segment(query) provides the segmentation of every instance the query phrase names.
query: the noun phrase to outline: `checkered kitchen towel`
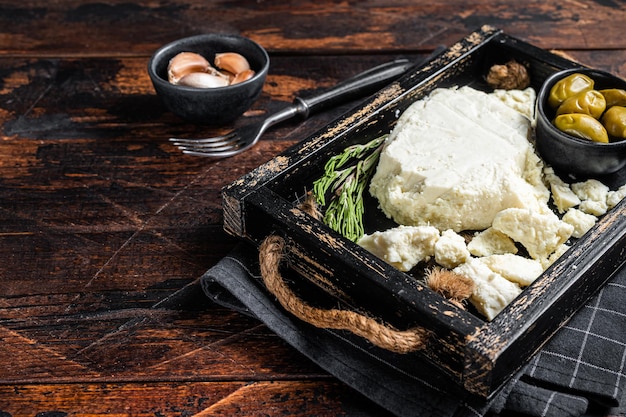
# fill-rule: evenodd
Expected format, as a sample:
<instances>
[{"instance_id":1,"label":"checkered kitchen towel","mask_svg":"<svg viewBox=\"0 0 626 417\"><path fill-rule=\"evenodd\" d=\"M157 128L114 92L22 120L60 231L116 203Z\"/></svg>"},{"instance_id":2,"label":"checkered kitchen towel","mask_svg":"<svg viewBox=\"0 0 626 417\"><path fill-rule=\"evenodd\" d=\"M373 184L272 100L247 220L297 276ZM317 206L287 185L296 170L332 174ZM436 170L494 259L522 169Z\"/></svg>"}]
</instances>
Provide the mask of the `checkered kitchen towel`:
<instances>
[{"instance_id":1,"label":"checkered kitchen towel","mask_svg":"<svg viewBox=\"0 0 626 417\"><path fill-rule=\"evenodd\" d=\"M201 284L206 295L221 304L258 318L271 330L325 370L396 416L447 417L479 417L489 413L517 413L530 416L552 416L559 417L580 416L592 410L614 414L624 411L608 409L620 405L626 383L626 268L622 268L596 296L587 303L492 401L488 402L471 398L462 392L451 392L445 378L438 376L438 372L423 361L412 361L374 347L362 340L344 332L316 328L298 320L284 311L266 291L258 272L258 251L250 246L242 244L202 276Z\"/></svg>"}]
</instances>

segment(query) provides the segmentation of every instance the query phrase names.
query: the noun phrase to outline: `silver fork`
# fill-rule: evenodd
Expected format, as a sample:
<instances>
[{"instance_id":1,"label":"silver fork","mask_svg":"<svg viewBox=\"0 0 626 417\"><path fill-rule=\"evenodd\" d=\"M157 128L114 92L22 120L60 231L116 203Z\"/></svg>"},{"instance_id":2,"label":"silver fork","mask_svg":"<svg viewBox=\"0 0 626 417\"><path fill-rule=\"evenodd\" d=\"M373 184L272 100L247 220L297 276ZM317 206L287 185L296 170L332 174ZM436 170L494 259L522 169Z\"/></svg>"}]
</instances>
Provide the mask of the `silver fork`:
<instances>
[{"instance_id":1,"label":"silver fork","mask_svg":"<svg viewBox=\"0 0 626 417\"><path fill-rule=\"evenodd\" d=\"M373 68L356 75L319 94L306 98L296 97L291 105L271 115L259 122L243 126L225 135L206 138L185 139L177 138L169 138L171 142L186 154L205 157L222 158L233 156L250 148L256 144L261 136L267 129L276 124L297 116L305 119L314 113L353 99L371 94L406 72L415 63L405 59L399 59Z\"/></svg>"}]
</instances>

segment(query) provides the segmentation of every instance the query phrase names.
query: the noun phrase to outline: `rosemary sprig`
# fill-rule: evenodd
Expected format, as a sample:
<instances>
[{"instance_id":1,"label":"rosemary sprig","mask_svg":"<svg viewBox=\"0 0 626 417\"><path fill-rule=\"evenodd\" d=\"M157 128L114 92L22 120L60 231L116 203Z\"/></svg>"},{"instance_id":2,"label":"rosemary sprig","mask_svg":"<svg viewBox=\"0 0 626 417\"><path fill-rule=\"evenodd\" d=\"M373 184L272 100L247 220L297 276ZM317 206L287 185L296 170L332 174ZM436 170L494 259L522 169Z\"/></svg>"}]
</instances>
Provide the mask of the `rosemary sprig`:
<instances>
[{"instance_id":1,"label":"rosemary sprig","mask_svg":"<svg viewBox=\"0 0 626 417\"><path fill-rule=\"evenodd\" d=\"M325 165L324 175L313 183L313 193L318 204L324 209L327 195L331 197L325 210L323 220L325 224L345 237L355 242L364 235L363 218L364 209L363 198L363 193L376 166L382 147L387 135L384 135L365 144L358 144L347 147L343 152L330 158Z\"/></svg>"}]
</instances>

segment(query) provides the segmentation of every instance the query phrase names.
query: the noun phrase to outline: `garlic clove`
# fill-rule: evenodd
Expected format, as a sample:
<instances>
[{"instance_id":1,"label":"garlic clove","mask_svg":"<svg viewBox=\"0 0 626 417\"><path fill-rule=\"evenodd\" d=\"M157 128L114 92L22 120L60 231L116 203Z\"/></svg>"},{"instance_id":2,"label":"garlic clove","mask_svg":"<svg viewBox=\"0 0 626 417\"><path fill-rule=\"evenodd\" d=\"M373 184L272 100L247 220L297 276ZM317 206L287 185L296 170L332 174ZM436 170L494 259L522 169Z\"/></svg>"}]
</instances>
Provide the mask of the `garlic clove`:
<instances>
[{"instance_id":1,"label":"garlic clove","mask_svg":"<svg viewBox=\"0 0 626 417\"><path fill-rule=\"evenodd\" d=\"M245 81L251 78L255 75L254 71L250 69L249 69L235 75L233 79L231 80L231 84L237 84Z\"/></svg>"},{"instance_id":2,"label":"garlic clove","mask_svg":"<svg viewBox=\"0 0 626 417\"><path fill-rule=\"evenodd\" d=\"M178 81L178 85L199 88L212 88L228 86L229 82L228 78L221 76L208 73L204 72L193 72L188 74L183 77Z\"/></svg>"},{"instance_id":3,"label":"garlic clove","mask_svg":"<svg viewBox=\"0 0 626 417\"><path fill-rule=\"evenodd\" d=\"M168 65L168 81L174 84L178 84L181 79L190 73L199 72L206 72L212 67L207 60L202 56L196 53L188 52L181 52L171 59Z\"/></svg>"},{"instance_id":4,"label":"garlic clove","mask_svg":"<svg viewBox=\"0 0 626 417\"><path fill-rule=\"evenodd\" d=\"M208 73L217 77L223 78L227 83L230 83L234 77L234 75L229 73L225 71L221 71L211 66L208 70L207 73Z\"/></svg>"},{"instance_id":5,"label":"garlic clove","mask_svg":"<svg viewBox=\"0 0 626 417\"><path fill-rule=\"evenodd\" d=\"M229 72L233 74L237 74L241 73L250 69L250 66L246 58L240 54L235 52L227 52L223 53L219 53L215 55L214 65L219 68Z\"/></svg>"}]
</instances>

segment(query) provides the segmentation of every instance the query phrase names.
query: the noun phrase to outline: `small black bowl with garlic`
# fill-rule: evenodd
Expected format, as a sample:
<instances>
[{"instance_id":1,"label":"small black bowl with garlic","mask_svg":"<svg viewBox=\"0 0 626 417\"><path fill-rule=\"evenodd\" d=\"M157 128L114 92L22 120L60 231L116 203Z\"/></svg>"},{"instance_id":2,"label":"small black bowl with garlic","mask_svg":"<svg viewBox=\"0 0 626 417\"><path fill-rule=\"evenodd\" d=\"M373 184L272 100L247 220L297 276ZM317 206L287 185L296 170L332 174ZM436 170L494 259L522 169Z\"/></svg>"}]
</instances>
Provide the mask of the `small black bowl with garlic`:
<instances>
[{"instance_id":1,"label":"small black bowl with garlic","mask_svg":"<svg viewBox=\"0 0 626 417\"><path fill-rule=\"evenodd\" d=\"M248 38L230 34L204 34L176 40L158 49L151 58L148 65L148 72L156 92L167 109L180 117L193 123L218 126L231 122L248 110L261 94L269 68L269 56L263 47Z\"/></svg>"}]
</instances>

